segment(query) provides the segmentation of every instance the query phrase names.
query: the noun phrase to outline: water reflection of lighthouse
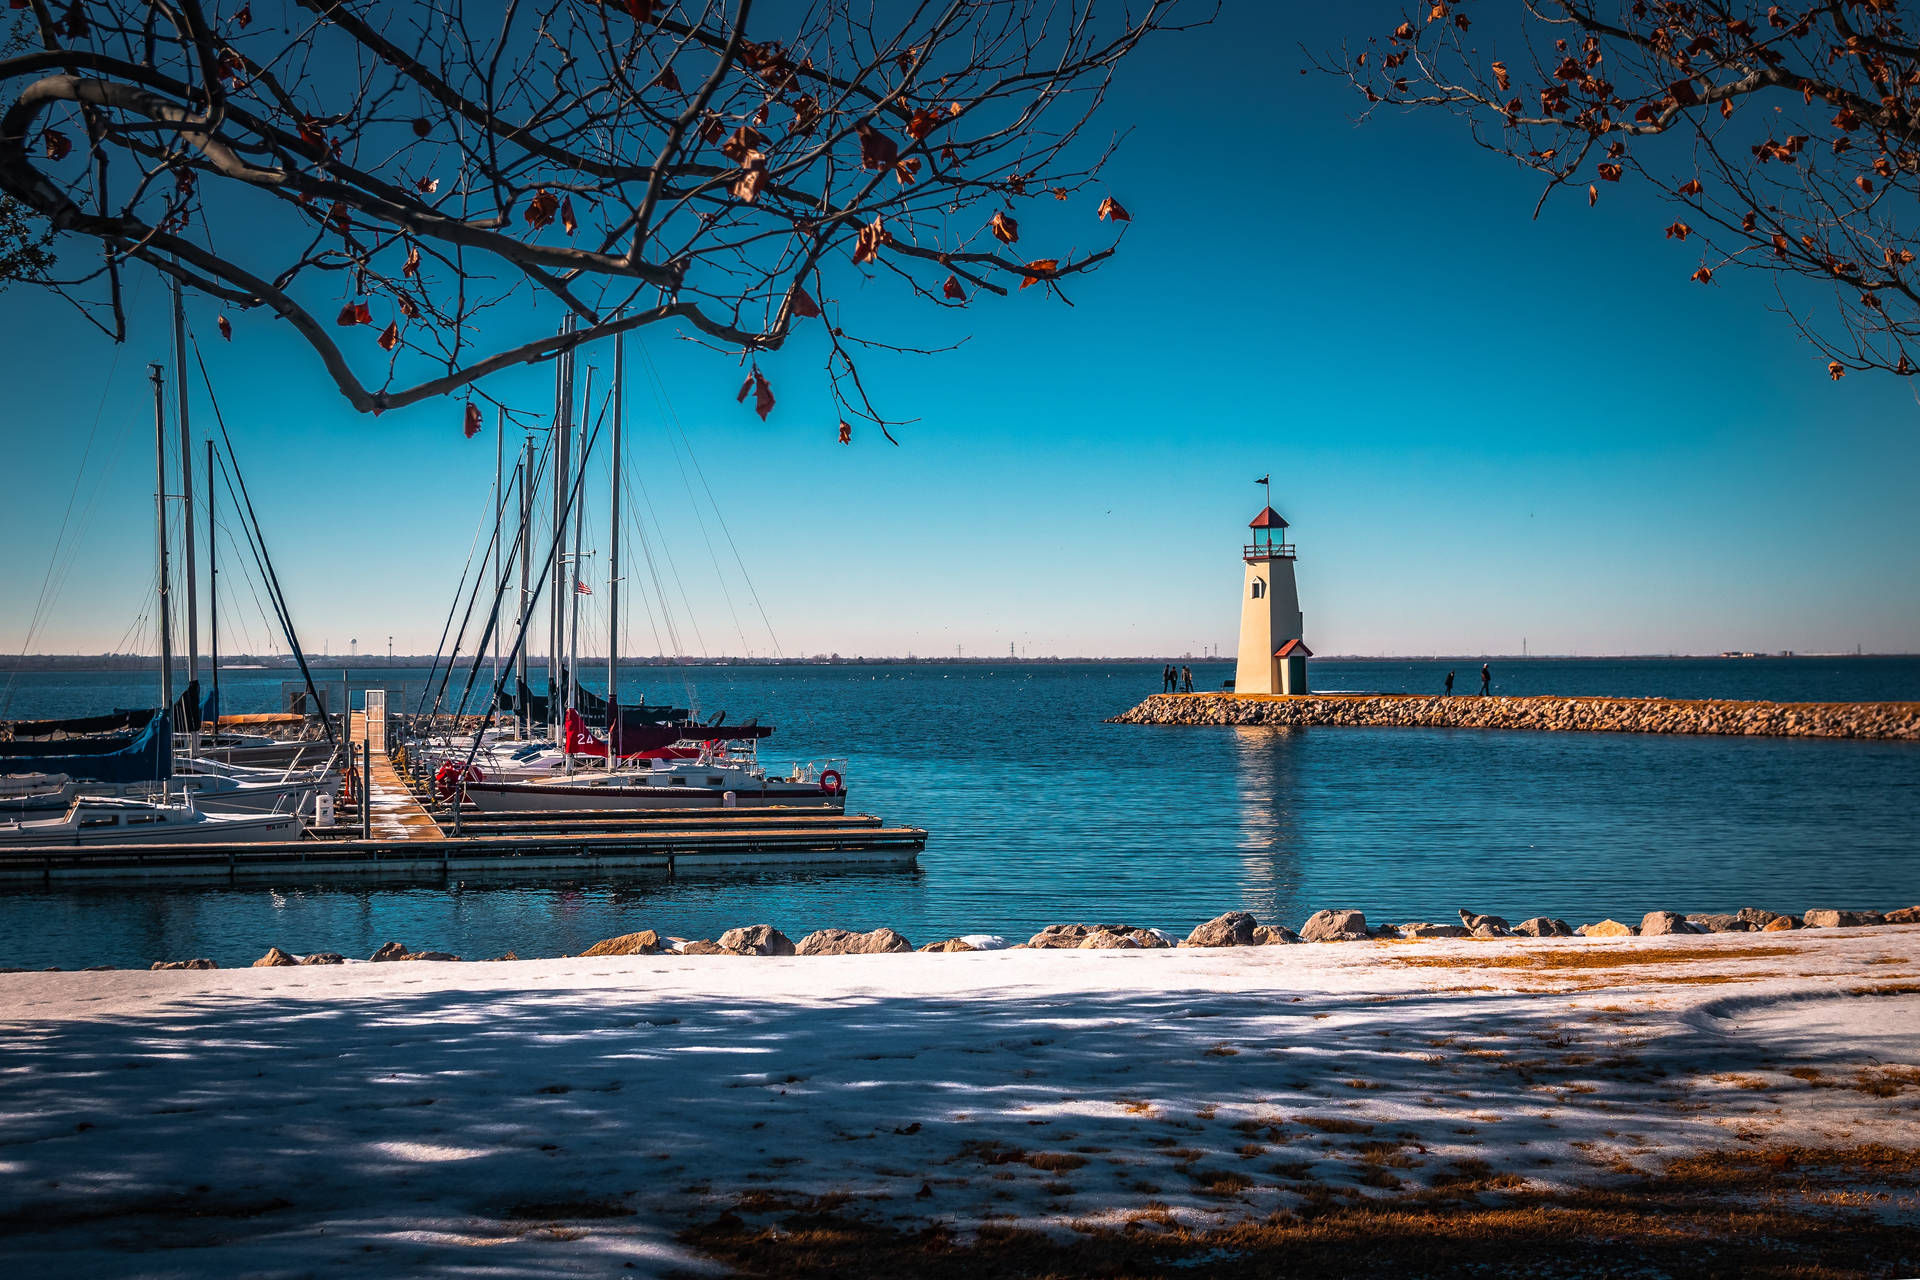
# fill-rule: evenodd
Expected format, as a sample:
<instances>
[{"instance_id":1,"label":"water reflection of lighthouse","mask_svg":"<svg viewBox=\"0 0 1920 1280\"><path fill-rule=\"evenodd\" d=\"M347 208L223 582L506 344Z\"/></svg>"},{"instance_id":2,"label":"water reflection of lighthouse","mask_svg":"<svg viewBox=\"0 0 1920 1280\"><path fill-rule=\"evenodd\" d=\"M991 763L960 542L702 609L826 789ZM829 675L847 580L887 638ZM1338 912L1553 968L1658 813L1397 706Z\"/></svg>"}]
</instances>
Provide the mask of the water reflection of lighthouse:
<instances>
[{"instance_id":1,"label":"water reflection of lighthouse","mask_svg":"<svg viewBox=\"0 0 1920 1280\"><path fill-rule=\"evenodd\" d=\"M1263 919L1298 919L1304 914L1304 837L1300 765L1309 746L1304 730L1240 725L1231 729L1244 902ZM1251 541L1243 546L1244 575L1235 685L1236 693L1252 695L1294 695L1306 693L1306 649L1294 571L1296 548L1287 542L1288 523L1269 503L1250 521Z\"/></svg>"}]
</instances>

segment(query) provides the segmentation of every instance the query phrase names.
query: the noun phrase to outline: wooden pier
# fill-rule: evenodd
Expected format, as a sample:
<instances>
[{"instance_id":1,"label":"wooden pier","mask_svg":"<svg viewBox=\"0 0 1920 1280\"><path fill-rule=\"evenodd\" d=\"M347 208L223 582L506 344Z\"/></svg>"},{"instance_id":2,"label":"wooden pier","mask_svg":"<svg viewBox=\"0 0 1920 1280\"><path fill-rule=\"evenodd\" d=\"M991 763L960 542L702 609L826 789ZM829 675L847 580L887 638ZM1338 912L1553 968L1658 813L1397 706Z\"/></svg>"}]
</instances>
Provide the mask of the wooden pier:
<instances>
[{"instance_id":1,"label":"wooden pier","mask_svg":"<svg viewBox=\"0 0 1920 1280\"><path fill-rule=\"evenodd\" d=\"M428 881L532 875L564 877L628 871L673 876L687 871L822 864L910 868L927 842L925 829L889 825L875 815L773 806L735 808L483 813L465 805L458 814L434 798L424 780L408 777L388 758L380 725L375 723L367 789L371 837L363 839L360 802L351 799L339 808L336 827L310 829L302 840L253 844L169 844L57 846L0 851L0 890L58 883L302 882L320 877ZM356 712L351 734L362 745L370 735Z\"/></svg>"}]
</instances>

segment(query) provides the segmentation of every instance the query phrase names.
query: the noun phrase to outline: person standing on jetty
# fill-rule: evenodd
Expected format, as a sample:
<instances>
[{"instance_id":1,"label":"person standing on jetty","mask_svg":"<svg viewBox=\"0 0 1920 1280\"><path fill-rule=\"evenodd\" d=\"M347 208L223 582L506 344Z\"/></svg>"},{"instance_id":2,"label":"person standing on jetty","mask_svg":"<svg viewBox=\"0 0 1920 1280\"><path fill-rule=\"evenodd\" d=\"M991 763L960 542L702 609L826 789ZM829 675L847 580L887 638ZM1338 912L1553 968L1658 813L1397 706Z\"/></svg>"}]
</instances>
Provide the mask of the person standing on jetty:
<instances>
[{"instance_id":1,"label":"person standing on jetty","mask_svg":"<svg viewBox=\"0 0 1920 1280\"><path fill-rule=\"evenodd\" d=\"M1481 674L1481 683L1480 696L1488 696L1490 684L1490 664L1483 663Z\"/></svg>"},{"instance_id":2,"label":"person standing on jetty","mask_svg":"<svg viewBox=\"0 0 1920 1280\"><path fill-rule=\"evenodd\" d=\"M1189 694L1194 692L1193 678L1190 666L1183 664L1180 668L1182 691Z\"/></svg>"},{"instance_id":3,"label":"person standing on jetty","mask_svg":"<svg viewBox=\"0 0 1920 1280\"><path fill-rule=\"evenodd\" d=\"M1455 679L1455 672L1451 670L1446 675L1444 684L1445 692L1445 696L1451 696Z\"/></svg>"},{"instance_id":4,"label":"person standing on jetty","mask_svg":"<svg viewBox=\"0 0 1920 1280\"><path fill-rule=\"evenodd\" d=\"M1177 692L1173 665L1166 663L1163 667L1163 692Z\"/></svg>"}]
</instances>

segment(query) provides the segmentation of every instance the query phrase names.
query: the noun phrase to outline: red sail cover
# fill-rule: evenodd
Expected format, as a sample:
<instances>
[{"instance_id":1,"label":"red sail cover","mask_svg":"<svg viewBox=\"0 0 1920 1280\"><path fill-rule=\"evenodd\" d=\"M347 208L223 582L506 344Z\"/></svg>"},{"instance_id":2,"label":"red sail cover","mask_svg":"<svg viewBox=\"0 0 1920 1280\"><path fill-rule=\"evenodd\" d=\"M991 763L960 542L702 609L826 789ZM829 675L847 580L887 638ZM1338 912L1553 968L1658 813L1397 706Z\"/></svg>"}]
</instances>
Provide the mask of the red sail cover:
<instances>
[{"instance_id":1,"label":"red sail cover","mask_svg":"<svg viewBox=\"0 0 1920 1280\"><path fill-rule=\"evenodd\" d=\"M689 726L678 725L640 727L624 726L621 733L624 750L620 759L661 758L669 754L665 749L688 734ZM564 747L567 754L595 758L605 758L609 752L605 741L592 734L577 711L569 709L564 716Z\"/></svg>"}]
</instances>

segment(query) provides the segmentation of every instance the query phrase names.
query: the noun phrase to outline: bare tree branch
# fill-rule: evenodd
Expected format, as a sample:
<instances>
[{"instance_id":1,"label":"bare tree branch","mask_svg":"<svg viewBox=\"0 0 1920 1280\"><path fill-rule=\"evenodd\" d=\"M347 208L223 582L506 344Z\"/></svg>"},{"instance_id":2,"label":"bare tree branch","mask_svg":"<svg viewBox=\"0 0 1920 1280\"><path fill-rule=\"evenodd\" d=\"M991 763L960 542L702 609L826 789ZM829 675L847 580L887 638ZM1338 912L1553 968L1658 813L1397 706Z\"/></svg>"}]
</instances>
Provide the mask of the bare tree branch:
<instances>
[{"instance_id":1,"label":"bare tree branch","mask_svg":"<svg viewBox=\"0 0 1920 1280\"><path fill-rule=\"evenodd\" d=\"M678 324L743 355L779 349L842 282L885 271L939 306L961 305L968 285L1000 294L1094 268L1114 249L1023 260L1020 216L1049 236L1063 217L1096 226L1091 191L1112 144L1076 145L1122 60L1149 34L1168 28L1175 0L1141 0L1128 15L1096 16L1094 0L930 0L879 9L755 0L508 0L491 35L469 29L455 0L94 0L63 15L36 0L16 28L32 49L0 57L0 190L61 237L89 237L105 250L105 267L79 280L41 282L125 332L118 310L125 264L139 261L237 309L266 309L293 326L355 408L372 413L460 391L489 373L650 324ZM894 332L865 339L833 325L828 377L844 414L885 424L862 390L851 349L911 349ZM578 318L571 336L555 335L534 304L545 295Z\"/></svg>"},{"instance_id":2,"label":"bare tree branch","mask_svg":"<svg viewBox=\"0 0 1920 1280\"><path fill-rule=\"evenodd\" d=\"M1729 266L1763 270L1804 282L1780 293L1799 332L1828 357L1831 377L1859 368L1913 374L1909 349L1920 335L1920 293L1916 293L1914 203L1920 192L1920 45L1906 32L1898 0L1829 0L1801 5L1693 0L1532 0L1522 8L1442 1L1415 5L1395 29L1320 65L1350 80L1369 104L1450 112L1465 122L1474 141L1542 175L1542 202L1561 188L1581 189L1592 205L1617 183L1645 182L1685 211L1662 234L1701 248L1691 279L1709 286Z\"/></svg>"}]
</instances>

